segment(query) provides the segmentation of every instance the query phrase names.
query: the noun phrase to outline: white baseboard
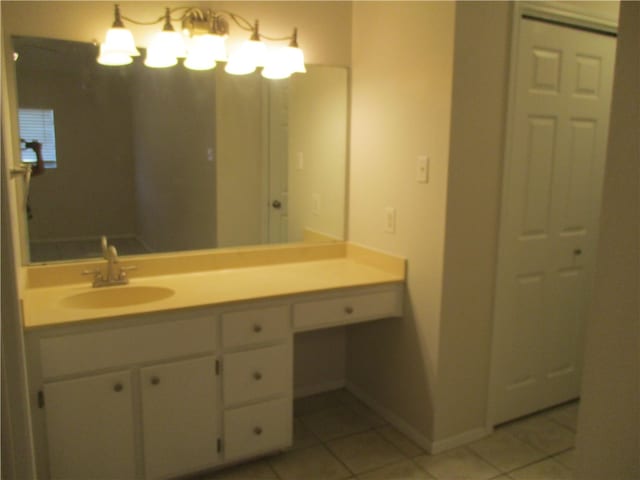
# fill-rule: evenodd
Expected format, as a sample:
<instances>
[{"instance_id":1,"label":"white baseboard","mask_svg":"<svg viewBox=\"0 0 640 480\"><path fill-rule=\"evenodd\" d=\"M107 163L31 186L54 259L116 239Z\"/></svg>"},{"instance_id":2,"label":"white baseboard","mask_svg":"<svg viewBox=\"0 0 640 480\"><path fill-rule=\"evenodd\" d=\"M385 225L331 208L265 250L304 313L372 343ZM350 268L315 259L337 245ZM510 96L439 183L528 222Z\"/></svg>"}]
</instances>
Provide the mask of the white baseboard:
<instances>
[{"instance_id":1,"label":"white baseboard","mask_svg":"<svg viewBox=\"0 0 640 480\"><path fill-rule=\"evenodd\" d=\"M492 433L493 427L480 427L442 440L434 441L429 438L417 430L403 419L391 411L383 407L361 389L351 382L347 382L346 388L354 395L379 414L390 424L417 444L431 454L436 454L454 448L461 446L480 439Z\"/></svg>"},{"instance_id":2,"label":"white baseboard","mask_svg":"<svg viewBox=\"0 0 640 480\"><path fill-rule=\"evenodd\" d=\"M339 379L341 380L336 380L322 383L298 387L297 385L294 389L294 398L300 398L343 388L345 388L346 384L344 379Z\"/></svg>"},{"instance_id":3,"label":"white baseboard","mask_svg":"<svg viewBox=\"0 0 640 480\"><path fill-rule=\"evenodd\" d=\"M386 420L390 424L425 450L431 453L432 441L404 420L391 411L382 406L360 388L351 382L347 382L346 388L354 395Z\"/></svg>"},{"instance_id":4,"label":"white baseboard","mask_svg":"<svg viewBox=\"0 0 640 480\"><path fill-rule=\"evenodd\" d=\"M440 453L454 448L462 446L485 437L492 433L492 429L488 429L485 427L478 427L478 428L467 431L457 435L446 438L441 440L433 441L430 448L429 453L434 454Z\"/></svg>"}]
</instances>

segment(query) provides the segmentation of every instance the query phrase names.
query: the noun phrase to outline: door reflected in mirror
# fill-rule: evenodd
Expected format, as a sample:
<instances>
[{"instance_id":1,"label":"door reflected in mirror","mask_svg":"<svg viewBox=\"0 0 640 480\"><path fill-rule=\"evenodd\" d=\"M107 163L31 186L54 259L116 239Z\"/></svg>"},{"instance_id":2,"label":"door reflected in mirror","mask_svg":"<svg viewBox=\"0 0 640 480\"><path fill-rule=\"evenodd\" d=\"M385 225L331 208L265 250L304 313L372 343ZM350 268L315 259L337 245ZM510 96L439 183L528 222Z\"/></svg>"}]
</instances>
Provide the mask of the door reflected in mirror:
<instances>
[{"instance_id":1,"label":"door reflected in mirror","mask_svg":"<svg viewBox=\"0 0 640 480\"><path fill-rule=\"evenodd\" d=\"M246 76L231 76L219 68L201 73L178 66L167 69L151 69L137 63L121 67L106 67L96 63L97 48L92 44L14 36L19 109L53 110L56 162L31 181L27 225L31 262L81 259L100 256L99 237L106 234L122 255L166 252L301 241L311 238L344 239L347 111L347 69L340 67L309 66L308 72L283 80L266 80L257 73Z\"/></svg>"}]
</instances>

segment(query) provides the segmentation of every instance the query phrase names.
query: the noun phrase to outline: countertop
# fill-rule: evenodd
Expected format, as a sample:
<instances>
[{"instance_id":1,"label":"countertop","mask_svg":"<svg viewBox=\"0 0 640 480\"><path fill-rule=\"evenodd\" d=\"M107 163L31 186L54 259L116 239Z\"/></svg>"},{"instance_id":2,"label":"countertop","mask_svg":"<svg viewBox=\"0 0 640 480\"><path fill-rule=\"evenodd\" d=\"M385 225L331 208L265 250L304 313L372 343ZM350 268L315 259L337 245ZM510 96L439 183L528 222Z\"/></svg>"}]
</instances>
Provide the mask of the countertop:
<instances>
[{"instance_id":1,"label":"countertop","mask_svg":"<svg viewBox=\"0 0 640 480\"><path fill-rule=\"evenodd\" d=\"M236 268L219 268L211 270L131 277L129 285L92 288L88 277L83 277L81 283L49 284L25 287L22 293L23 311L23 326L27 329L106 318L197 307L218 305L235 302L274 298L291 295L401 282L405 282L405 260L352 244L345 244L341 254L333 253L324 258L309 261L303 260L293 252L292 261L266 262L269 264L246 265ZM170 288L174 293L168 298L122 307L96 308L83 308L64 306L64 299L86 292L108 289L126 289L134 286L149 286Z\"/></svg>"}]
</instances>

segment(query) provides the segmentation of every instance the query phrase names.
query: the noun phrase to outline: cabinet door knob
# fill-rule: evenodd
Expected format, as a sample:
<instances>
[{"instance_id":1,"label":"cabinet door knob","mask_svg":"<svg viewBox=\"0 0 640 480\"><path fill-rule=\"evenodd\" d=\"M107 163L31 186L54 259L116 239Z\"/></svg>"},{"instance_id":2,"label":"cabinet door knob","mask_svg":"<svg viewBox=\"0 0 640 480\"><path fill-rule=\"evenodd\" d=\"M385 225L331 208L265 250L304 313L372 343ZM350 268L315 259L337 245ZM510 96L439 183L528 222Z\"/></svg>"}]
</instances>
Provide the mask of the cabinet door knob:
<instances>
[{"instance_id":1,"label":"cabinet door knob","mask_svg":"<svg viewBox=\"0 0 640 480\"><path fill-rule=\"evenodd\" d=\"M262 374L259 372L254 372L253 377L256 380L261 380L262 378Z\"/></svg>"},{"instance_id":2,"label":"cabinet door knob","mask_svg":"<svg viewBox=\"0 0 640 480\"><path fill-rule=\"evenodd\" d=\"M253 327L253 331L256 333L260 333L262 330L262 326L259 324L255 324Z\"/></svg>"},{"instance_id":3,"label":"cabinet door knob","mask_svg":"<svg viewBox=\"0 0 640 480\"><path fill-rule=\"evenodd\" d=\"M152 377L151 378L151 384L153 385L157 385L161 382L160 381L159 377L155 376L154 376Z\"/></svg>"},{"instance_id":4,"label":"cabinet door knob","mask_svg":"<svg viewBox=\"0 0 640 480\"><path fill-rule=\"evenodd\" d=\"M262 433L262 428L258 426L254 428L253 431L255 435L261 435Z\"/></svg>"},{"instance_id":5,"label":"cabinet door knob","mask_svg":"<svg viewBox=\"0 0 640 480\"><path fill-rule=\"evenodd\" d=\"M573 254L577 256L578 256L582 254L582 250L578 248L573 251Z\"/></svg>"},{"instance_id":6,"label":"cabinet door knob","mask_svg":"<svg viewBox=\"0 0 640 480\"><path fill-rule=\"evenodd\" d=\"M345 313L350 315L351 314L354 312L354 308L350 306L346 306L344 310Z\"/></svg>"},{"instance_id":7,"label":"cabinet door knob","mask_svg":"<svg viewBox=\"0 0 640 480\"><path fill-rule=\"evenodd\" d=\"M117 392L121 392L123 390L123 386L122 383L116 383L113 388L114 391Z\"/></svg>"}]
</instances>

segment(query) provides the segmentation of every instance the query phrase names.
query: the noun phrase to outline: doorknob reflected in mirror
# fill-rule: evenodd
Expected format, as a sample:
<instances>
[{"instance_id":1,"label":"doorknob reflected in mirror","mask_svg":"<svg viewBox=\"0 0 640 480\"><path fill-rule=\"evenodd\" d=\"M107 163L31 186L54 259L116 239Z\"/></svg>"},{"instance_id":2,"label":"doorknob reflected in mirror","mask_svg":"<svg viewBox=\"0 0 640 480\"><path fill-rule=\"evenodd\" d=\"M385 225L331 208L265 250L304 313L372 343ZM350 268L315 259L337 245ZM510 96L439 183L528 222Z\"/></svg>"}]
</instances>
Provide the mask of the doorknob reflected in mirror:
<instances>
[{"instance_id":1,"label":"doorknob reflected in mirror","mask_svg":"<svg viewBox=\"0 0 640 480\"><path fill-rule=\"evenodd\" d=\"M276 209L280 209L282 205L280 204L282 203L278 200L274 200L272 203L272 207Z\"/></svg>"}]
</instances>

